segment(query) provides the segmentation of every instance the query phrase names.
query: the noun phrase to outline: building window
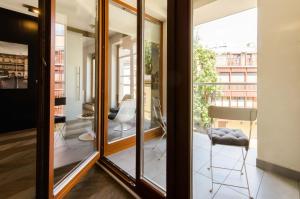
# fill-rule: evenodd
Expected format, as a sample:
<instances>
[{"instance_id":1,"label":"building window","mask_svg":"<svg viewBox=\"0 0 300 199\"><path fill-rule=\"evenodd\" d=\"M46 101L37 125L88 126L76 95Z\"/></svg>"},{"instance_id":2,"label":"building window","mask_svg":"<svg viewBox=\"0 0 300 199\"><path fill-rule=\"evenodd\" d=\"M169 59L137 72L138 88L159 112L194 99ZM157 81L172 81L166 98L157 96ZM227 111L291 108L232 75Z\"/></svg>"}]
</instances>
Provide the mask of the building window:
<instances>
[{"instance_id":1,"label":"building window","mask_svg":"<svg viewBox=\"0 0 300 199\"><path fill-rule=\"evenodd\" d=\"M236 83L240 83L245 82L245 74L243 73L237 72L235 72L231 74L231 82Z\"/></svg>"},{"instance_id":2,"label":"building window","mask_svg":"<svg viewBox=\"0 0 300 199\"><path fill-rule=\"evenodd\" d=\"M237 107L242 108L246 107L245 106L245 98L243 97L238 97L238 99L237 104L238 102Z\"/></svg>"},{"instance_id":3,"label":"building window","mask_svg":"<svg viewBox=\"0 0 300 199\"><path fill-rule=\"evenodd\" d=\"M246 53L246 65L249 66L255 66L256 64L256 54L252 53L248 53L247 55Z\"/></svg>"},{"instance_id":4,"label":"building window","mask_svg":"<svg viewBox=\"0 0 300 199\"><path fill-rule=\"evenodd\" d=\"M227 58L228 66L240 66L241 64L241 54L229 54Z\"/></svg>"},{"instance_id":5,"label":"building window","mask_svg":"<svg viewBox=\"0 0 300 199\"><path fill-rule=\"evenodd\" d=\"M222 106L222 99L216 99L215 104L217 106Z\"/></svg>"},{"instance_id":6,"label":"building window","mask_svg":"<svg viewBox=\"0 0 300 199\"><path fill-rule=\"evenodd\" d=\"M218 81L221 83L229 83L230 81L229 77L229 73L226 73L223 72L219 73L218 77Z\"/></svg>"},{"instance_id":7,"label":"building window","mask_svg":"<svg viewBox=\"0 0 300 199\"><path fill-rule=\"evenodd\" d=\"M251 72L247 74L247 82L250 83L257 83L257 74L255 72Z\"/></svg>"},{"instance_id":8,"label":"building window","mask_svg":"<svg viewBox=\"0 0 300 199\"><path fill-rule=\"evenodd\" d=\"M246 105L247 108L253 108L254 104L253 98L247 98Z\"/></svg>"},{"instance_id":9,"label":"building window","mask_svg":"<svg viewBox=\"0 0 300 199\"><path fill-rule=\"evenodd\" d=\"M230 102L230 106L233 107L237 107L238 105L238 98L236 97L232 97Z\"/></svg>"},{"instance_id":10,"label":"building window","mask_svg":"<svg viewBox=\"0 0 300 199\"><path fill-rule=\"evenodd\" d=\"M230 105L230 101L229 97L223 97L222 102L222 106L227 107L231 106Z\"/></svg>"},{"instance_id":11,"label":"building window","mask_svg":"<svg viewBox=\"0 0 300 199\"><path fill-rule=\"evenodd\" d=\"M127 42L130 43L124 46L126 47L120 46L119 45L118 52L119 50L118 65L119 74L118 79L119 77L118 83L119 81L118 90L118 95L119 97L118 102L120 103L125 96L130 96L131 98L135 98L135 94L136 86L135 87L136 78L135 73L136 75L136 49L132 46L135 46L135 43L131 43Z\"/></svg>"},{"instance_id":12,"label":"building window","mask_svg":"<svg viewBox=\"0 0 300 199\"><path fill-rule=\"evenodd\" d=\"M216 57L216 66L218 67L222 67L227 66L227 58L226 54L218 54Z\"/></svg>"}]
</instances>

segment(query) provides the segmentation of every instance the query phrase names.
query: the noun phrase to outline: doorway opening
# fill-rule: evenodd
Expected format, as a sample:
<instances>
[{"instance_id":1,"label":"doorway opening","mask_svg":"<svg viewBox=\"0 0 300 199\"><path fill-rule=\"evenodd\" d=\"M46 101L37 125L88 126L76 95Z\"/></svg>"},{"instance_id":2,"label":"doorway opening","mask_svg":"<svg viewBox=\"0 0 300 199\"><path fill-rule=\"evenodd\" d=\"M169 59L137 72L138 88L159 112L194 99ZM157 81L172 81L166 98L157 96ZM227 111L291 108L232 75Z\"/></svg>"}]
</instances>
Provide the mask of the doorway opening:
<instances>
[{"instance_id":1,"label":"doorway opening","mask_svg":"<svg viewBox=\"0 0 300 199\"><path fill-rule=\"evenodd\" d=\"M244 5L237 3L232 10L228 9L223 12L216 12L225 1L215 1L215 2L195 8L194 17L193 66L193 156L193 198L216 198L228 193L227 187L223 184L232 184L236 187L230 187L228 198L238 197L239 199L249 195L247 189L242 189L236 186L245 187L247 187L248 180L244 179L245 175L236 179L240 172L235 173L234 169L239 169L243 164L244 157L240 147L218 144L214 144L212 136L216 135L220 132L228 132L232 129L240 129L249 141L249 150L242 149L247 152L246 161L246 168L254 172L255 178L262 180L263 172L256 167L257 141L257 122L256 120L251 123L251 131L249 131L250 125L250 121L238 120L234 120L237 118L212 118L213 114L210 107L215 107L226 111L235 110L257 110L257 13L256 2L252 1L250 5ZM258 191L260 180L255 181L248 174L250 186L250 193L255 197ZM210 134L212 129L214 129L214 134ZM210 13L210 15L206 15L203 13ZM222 169L229 168L229 170Z\"/></svg>"}]
</instances>

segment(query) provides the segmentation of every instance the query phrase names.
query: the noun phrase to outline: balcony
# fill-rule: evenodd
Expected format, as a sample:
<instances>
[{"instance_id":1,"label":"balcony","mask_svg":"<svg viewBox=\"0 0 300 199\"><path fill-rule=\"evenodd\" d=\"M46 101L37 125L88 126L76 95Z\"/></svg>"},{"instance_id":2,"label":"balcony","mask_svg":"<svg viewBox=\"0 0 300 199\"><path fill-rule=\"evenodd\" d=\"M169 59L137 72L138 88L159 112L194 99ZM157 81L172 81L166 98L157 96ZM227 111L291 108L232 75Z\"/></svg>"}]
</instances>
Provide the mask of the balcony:
<instances>
[{"instance_id":1,"label":"balcony","mask_svg":"<svg viewBox=\"0 0 300 199\"><path fill-rule=\"evenodd\" d=\"M216 185L212 194L209 191L211 187L210 171L207 169L209 166L209 157L210 141L205 130L205 125L197 122L194 114L193 149L193 199L199 199L221 198L223 199L240 198L238 199L248 198L247 190L242 189ZM297 185L296 181L281 177L264 171L256 167L257 141L256 124L254 122L252 138L250 142L250 147L246 163L248 174L251 193L254 198L261 199L270 198L266 195L271 194L271 198L276 198L274 195L274 185L284 193L287 191L293 196L297 191L297 187L291 185ZM211 89L214 91L201 96L207 99L209 105L213 105L233 107L256 108L256 83L202 83L194 86L194 98L198 92ZM166 189L166 139L160 141L158 137L144 143L144 177L162 189ZM213 161L215 165L225 167L238 169L241 168L242 160L241 149L237 147L233 147L216 145L213 150ZM111 161L131 176L135 178L135 159L136 151L135 146L114 154L108 157ZM214 169L214 177L216 181L242 186L246 185L245 179L238 173L226 170ZM249 126L247 122L237 121L237 122L226 120L218 120L213 124L217 127L237 128L242 129L248 136ZM234 102L235 97L248 97L243 102L239 101Z\"/></svg>"},{"instance_id":2,"label":"balcony","mask_svg":"<svg viewBox=\"0 0 300 199\"><path fill-rule=\"evenodd\" d=\"M209 152L210 142L207 135L194 131L193 136L193 199L208 199L215 198L230 199L234 198L243 199L247 199L247 191L237 188L228 188L224 186L214 186L215 192L211 195L209 191L211 186L210 174L207 168L209 164ZM256 146L251 144L246 163L249 177L250 190L253 196L258 199L275 198L285 198L283 197L275 197L275 193L287 193L291 195L291 198L297 198L297 182L262 170L256 167ZM152 182L164 189L166 188L166 155L164 155L166 148L166 140L164 139L157 149L152 149L160 139L155 139L145 143L144 150L144 176ZM234 168L240 168L242 162L240 148L223 146L216 146L214 152L213 160L217 165ZM115 154L111 155L109 159L132 176L135 177L135 146ZM237 185L244 186L246 182L239 174L224 170L216 169L214 175L216 180ZM276 191L274 193L274 187L276 187ZM270 197L266 196L270 193Z\"/></svg>"}]
</instances>

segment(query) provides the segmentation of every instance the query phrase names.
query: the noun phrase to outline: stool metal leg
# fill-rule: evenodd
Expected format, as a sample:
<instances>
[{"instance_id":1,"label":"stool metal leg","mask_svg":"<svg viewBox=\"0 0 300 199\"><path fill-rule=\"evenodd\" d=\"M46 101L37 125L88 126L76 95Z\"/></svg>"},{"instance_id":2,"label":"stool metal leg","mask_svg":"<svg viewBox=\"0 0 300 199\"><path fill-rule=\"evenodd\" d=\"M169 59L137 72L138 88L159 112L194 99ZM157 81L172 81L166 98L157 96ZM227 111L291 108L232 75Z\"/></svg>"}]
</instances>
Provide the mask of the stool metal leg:
<instances>
[{"instance_id":1,"label":"stool metal leg","mask_svg":"<svg viewBox=\"0 0 300 199\"><path fill-rule=\"evenodd\" d=\"M248 154L248 150L246 150L246 154L244 159L244 153L243 148L241 148L243 157L244 160L245 158L245 162ZM241 173L242 176L243 174L243 170L244 164L242 164Z\"/></svg>"},{"instance_id":2,"label":"stool metal leg","mask_svg":"<svg viewBox=\"0 0 300 199\"><path fill-rule=\"evenodd\" d=\"M159 140L152 149L154 150L155 149L160 145L163 139L166 134L166 132L164 132L162 136L161 136Z\"/></svg>"},{"instance_id":3,"label":"stool metal leg","mask_svg":"<svg viewBox=\"0 0 300 199\"><path fill-rule=\"evenodd\" d=\"M66 127L66 125L67 124L63 123L62 127L57 128L58 131L57 132L58 134L55 140L54 146L56 146L58 139L61 137L64 144L65 145L68 147L68 145L65 139L65 136L63 135L63 131Z\"/></svg>"},{"instance_id":4,"label":"stool metal leg","mask_svg":"<svg viewBox=\"0 0 300 199\"><path fill-rule=\"evenodd\" d=\"M163 131L163 135L161 136L159 140L152 149L153 150L157 149L163 140L163 139L166 135L167 133L165 129L165 128L162 127ZM161 156L157 159L161 160L166 153L166 149L164 152L161 152ZM159 151L161 151L160 148Z\"/></svg>"},{"instance_id":5,"label":"stool metal leg","mask_svg":"<svg viewBox=\"0 0 300 199\"><path fill-rule=\"evenodd\" d=\"M248 190L249 198L252 199L254 198L251 196L251 194L249 184L248 178L247 171L245 163L248 152L248 150L246 150L246 154L244 156L243 147L242 149L243 161L242 170L244 167L246 180Z\"/></svg>"},{"instance_id":6,"label":"stool metal leg","mask_svg":"<svg viewBox=\"0 0 300 199\"><path fill-rule=\"evenodd\" d=\"M212 184L211 182L211 189L210 191L212 194L213 190L213 184L214 182L213 177L213 173L212 158L212 149L213 145L211 140L210 153L210 166L211 180Z\"/></svg>"},{"instance_id":7,"label":"stool metal leg","mask_svg":"<svg viewBox=\"0 0 300 199\"><path fill-rule=\"evenodd\" d=\"M241 175L243 175L243 169L244 165L243 163L241 168L240 172L241 170ZM244 161L244 153L243 148L241 148L242 152L242 155Z\"/></svg>"},{"instance_id":8,"label":"stool metal leg","mask_svg":"<svg viewBox=\"0 0 300 199\"><path fill-rule=\"evenodd\" d=\"M248 150L247 149L245 154L242 147L242 158L243 156L242 168L240 169L235 169L225 168L221 167L213 166L212 157L212 153L213 153L212 149L213 145L211 141L210 152L210 166L206 169L210 170L211 174L211 182L212 182L211 186L212 186L210 190L211 194L213 191L213 184L218 184L222 186L229 186L238 188L247 189L248 191L249 199L253 199L253 197L251 195L249 183L247 171L246 165L245 161L248 154ZM223 182L215 182L213 178L213 168L217 168L222 169L233 171L237 171L241 172L241 176L244 168L245 171L245 175L247 186L240 186L229 184L227 184Z\"/></svg>"}]
</instances>

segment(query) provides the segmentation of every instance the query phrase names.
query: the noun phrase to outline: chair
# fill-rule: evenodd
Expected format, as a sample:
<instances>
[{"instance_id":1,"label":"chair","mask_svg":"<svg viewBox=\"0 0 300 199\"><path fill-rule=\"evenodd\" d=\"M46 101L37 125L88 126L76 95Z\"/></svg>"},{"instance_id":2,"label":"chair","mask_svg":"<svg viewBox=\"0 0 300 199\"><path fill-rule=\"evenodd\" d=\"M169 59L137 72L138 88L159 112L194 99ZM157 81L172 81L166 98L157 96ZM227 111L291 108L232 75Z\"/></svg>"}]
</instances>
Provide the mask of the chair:
<instances>
[{"instance_id":1,"label":"chair","mask_svg":"<svg viewBox=\"0 0 300 199\"><path fill-rule=\"evenodd\" d=\"M54 119L55 127L58 131L59 135L60 136L56 138L55 144L56 146L57 140L60 137L62 137L63 142L66 144L65 139L63 132L64 128L65 130L66 124L66 117L63 115L54 115ZM55 98L55 106L61 106L66 105L66 98L64 97L58 97L60 98ZM64 125L59 125L59 124L63 124Z\"/></svg>"},{"instance_id":2,"label":"chair","mask_svg":"<svg viewBox=\"0 0 300 199\"><path fill-rule=\"evenodd\" d=\"M126 126L126 123L130 122L136 115L136 101L132 99L129 100L126 100L122 102L119 110L116 116L113 121L120 123L120 126L113 129L116 131L120 131L122 134L122 138L123 136L124 131L127 131L131 129L133 127L127 124ZM120 127L120 130L119 128Z\"/></svg>"},{"instance_id":3,"label":"chair","mask_svg":"<svg viewBox=\"0 0 300 199\"><path fill-rule=\"evenodd\" d=\"M109 121L110 120L114 120L118 113L120 108L118 107L114 108L110 108L110 112L108 116ZM127 94L125 95L124 96L121 101L120 104L120 106L122 102L128 100L132 98L131 95Z\"/></svg>"},{"instance_id":4,"label":"chair","mask_svg":"<svg viewBox=\"0 0 300 199\"><path fill-rule=\"evenodd\" d=\"M211 125L207 132L211 142L210 153L210 167L207 169L210 169L211 173L212 187L210 191L212 194L213 188L213 184L217 184L227 186L231 186L246 189L248 190L249 198L252 199L254 198L251 196L249 185L247 171L245 163L248 154L249 146L251 138L252 126L257 117L257 110L249 108L234 108L224 107L210 106L208 109L208 114L211 119ZM241 147L243 160L242 167L241 169L225 168L213 166L212 157L213 156L212 151L212 147L217 144L222 145ZM224 169L232 171L239 171L243 176L243 168L245 171L245 175L246 179L247 187L227 184L220 182L215 182L213 178L213 168ZM249 139L240 129L216 128L212 128L213 120L216 119L223 119L245 121L249 121ZM243 152L245 147L246 153Z\"/></svg>"},{"instance_id":5,"label":"chair","mask_svg":"<svg viewBox=\"0 0 300 199\"><path fill-rule=\"evenodd\" d=\"M153 110L156 122L157 122L162 129L163 131L163 133L158 142L153 148L154 149L156 149L161 142L163 138L167 135L167 125L166 121L162 115L162 113L160 101L158 98L154 97L152 98L153 106L152 105L153 109ZM163 152L162 157L164 154Z\"/></svg>"}]
</instances>

